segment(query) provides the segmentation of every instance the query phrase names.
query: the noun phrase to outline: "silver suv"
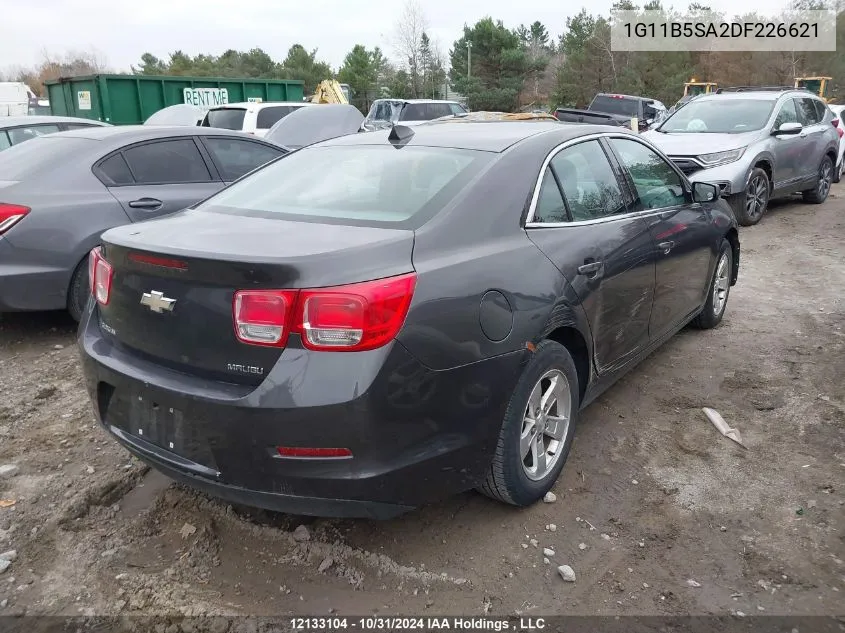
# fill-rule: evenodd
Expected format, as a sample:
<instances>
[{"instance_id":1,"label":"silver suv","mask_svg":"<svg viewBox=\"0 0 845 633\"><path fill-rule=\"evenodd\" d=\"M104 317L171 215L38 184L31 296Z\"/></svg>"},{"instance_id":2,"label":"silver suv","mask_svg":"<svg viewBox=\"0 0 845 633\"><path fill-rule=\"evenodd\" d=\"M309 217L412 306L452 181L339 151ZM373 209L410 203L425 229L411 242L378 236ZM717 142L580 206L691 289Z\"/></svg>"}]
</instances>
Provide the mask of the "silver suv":
<instances>
[{"instance_id":1,"label":"silver suv","mask_svg":"<svg viewBox=\"0 0 845 633\"><path fill-rule=\"evenodd\" d=\"M673 160L690 180L716 183L730 203L739 223L744 226L756 224L766 210L769 199L801 191L805 202L820 204L826 200L833 180L838 148L838 137L832 113L823 101L807 91L790 89L743 90L700 96L680 108L654 129L642 133Z\"/></svg>"}]
</instances>

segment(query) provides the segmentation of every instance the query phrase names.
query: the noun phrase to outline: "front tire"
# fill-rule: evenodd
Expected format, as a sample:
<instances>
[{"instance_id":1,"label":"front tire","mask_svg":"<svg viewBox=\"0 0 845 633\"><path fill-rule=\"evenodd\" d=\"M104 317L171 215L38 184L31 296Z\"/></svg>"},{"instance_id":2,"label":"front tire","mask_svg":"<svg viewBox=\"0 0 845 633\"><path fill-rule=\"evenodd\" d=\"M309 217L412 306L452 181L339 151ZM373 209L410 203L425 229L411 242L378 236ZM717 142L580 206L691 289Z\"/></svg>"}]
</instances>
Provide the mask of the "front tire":
<instances>
[{"instance_id":1,"label":"front tire","mask_svg":"<svg viewBox=\"0 0 845 633\"><path fill-rule=\"evenodd\" d=\"M833 163L829 156L824 156L818 172L818 182L814 188L802 192L804 202L814 204L821 204L827 199L833 179Z\"/></svg>"},{"instance_id":2,"label":"front tire","mask_svg":"<svg viewBox=\"0 0 845 633\"><path fill-rule=\"evenodd\" d=\"M88 277L88 256L79 263L74 272L68 289L67 310L74 321L79 322L85 309L90 293Z\"/></svg>"},{"instance_id":3,"label":"front tire","mask_svg":"<svg viewBox=\"0 0 845 633\"><path fill-rule=\"evenodd\" d=\"M729 197L729 202L733 210L738 223L742 226L751 226L757 224L766 212L771 192L769 179L767 173L761 168L755 167L750 174L748 184L744 192Z\"/></svg>"},{"instance_id":4,"label":"front tire","mask_svg":"<svg viewBox=\"0 0 845 633\"><path fill-rule=\"evenodd\" d=\"M708 297L702 310L693 321L693 325L700 329L710 329L716 326L721 322L727 306L733 267L733 252L729 243L723 239L720 244L719 253L713 276L708 288Z\"/></svg>"},{"instance_id":5,"label":"front tire","mask_svg":"<svg viewBox=\"0 0 845 633\"><path fill-rule=\"evenodd\" d=\"M546 340L538 345L518 381L509 403L488 474L478 491L490 497L512 505L527 506L542 498L554 485L568 456L577 422L580 403L578 376L574 362L567 349L556 341Z\"/></svg>"}]
</instances>

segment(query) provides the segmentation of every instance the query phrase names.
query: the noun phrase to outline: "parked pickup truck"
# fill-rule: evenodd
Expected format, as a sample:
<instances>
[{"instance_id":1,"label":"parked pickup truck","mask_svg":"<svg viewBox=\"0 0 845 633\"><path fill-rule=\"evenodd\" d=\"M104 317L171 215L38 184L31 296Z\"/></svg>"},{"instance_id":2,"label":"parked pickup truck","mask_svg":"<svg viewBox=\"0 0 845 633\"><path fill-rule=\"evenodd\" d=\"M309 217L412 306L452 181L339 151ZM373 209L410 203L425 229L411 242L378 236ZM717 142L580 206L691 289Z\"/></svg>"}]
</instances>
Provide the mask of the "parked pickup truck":
<instances>
[{"instance_id":1,"label":"parked pickup truck","mask_svg":"<svg viewBox=\"0 0 845 633\"><path fill-rule=\"evenodd\" d=\"M579 109L557 108L553 115L560 121L624 126L629 128L632 118L637 117L640 131L645 130L666 108L662 102L650 98L617 94L599 93L594 98L587 109Z\"/></svg>"}]
</instances>

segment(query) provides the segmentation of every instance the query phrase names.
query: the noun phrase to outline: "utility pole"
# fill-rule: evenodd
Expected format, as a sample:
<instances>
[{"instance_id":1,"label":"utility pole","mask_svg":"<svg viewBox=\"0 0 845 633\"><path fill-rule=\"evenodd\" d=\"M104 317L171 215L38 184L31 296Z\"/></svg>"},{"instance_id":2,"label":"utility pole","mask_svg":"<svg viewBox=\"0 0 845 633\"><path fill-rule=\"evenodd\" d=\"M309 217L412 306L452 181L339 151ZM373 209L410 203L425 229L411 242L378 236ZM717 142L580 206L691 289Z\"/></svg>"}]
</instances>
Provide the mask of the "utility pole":
<instances>
[{"instance_id":1,"label":"utility pole","mask_svg":"<svg viewBox=\"0 0 845 633\"><path fill-rule=\"evenodd\" d=\"M466 97L467 99L467 109L470 110L469 97L469 80L471 76L471 55L472 41L468 40L466 43L467 49L467 88L468 88Z\"/></svg>"}]
</instances>

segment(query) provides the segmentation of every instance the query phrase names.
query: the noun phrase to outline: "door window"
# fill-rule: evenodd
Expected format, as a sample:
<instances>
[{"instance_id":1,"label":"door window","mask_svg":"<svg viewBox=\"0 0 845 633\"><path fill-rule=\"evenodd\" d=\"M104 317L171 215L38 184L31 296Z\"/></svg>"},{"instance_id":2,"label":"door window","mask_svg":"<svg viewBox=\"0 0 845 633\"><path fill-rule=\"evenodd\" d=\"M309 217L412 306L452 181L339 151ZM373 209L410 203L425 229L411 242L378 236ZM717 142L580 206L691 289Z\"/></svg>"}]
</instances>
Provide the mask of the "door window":
<instances>
[{"instance_id":1,"label":"door window","mask_svg":"<svg viewBox=\"0 0 845 633\"><path fill-rule=\"evenodd\" d=\"M245 174L279 156L283 152L262 144L239 139L216 137L218 138L205 138L204 142L218 168L222 178L226 181L236 180Z\"/></svg>"},{"instance_id":2,"label":"door window","mask_svg":"<svg viewBox=\"0 0 845 633\"><path fill-rule=\"evenodd\" d=\"M540 192L534 214L533 221L539 223L549 223L566 222L568 218L563 198L560 189L550 168L546 168L541 186Z\"/></svg>"},{"instance_id":3,"label":"door window","mask_svg":"<svg viewBox=\"0 0 845 633\"><path fill-rule=\"evenodd\" d=\"M775 120L774 127L775 130L779 129L784 123L788 123L799 122L798 114L796 108L795 99L787 99L783 104Z\"/></svg>"},{"instance_id":4,"label":"door window","mask_svg":"<svg viewBox=\"0 0 845 633\"><path fill-rule=\"evenodd\" d=\"M11 128L8 132L11 144L15 145L28 140L41 136L58 132L60 128L56 125L48 124L42 125L35 125L23 127Z\"/></svg>"},{"instance_id":5,"label":"door window","mask_svg":"<svg viewBox=\"0 0 845 633\"><path fill-rule=\"evenodd\" d=\"M669 207L681 205L687 201L682 179L671 166L655 152L642 143L632 140L611 137L610 143L631 177L635 188L636 198L634 210L636 211Z\"/></svg>"},{"instance_id":6,"label":"door window","mask_svg":"<svg viewBox=\"0 0 845 633\"><path fill-rule=\"evenodd\" d=\"M551 165L562 186L566 201L573 221L592 220L625 213L627 209L618 182L605 153L598 141L587 141L567 148L558 153L551 161Z\"/></svg>"},{"instance_id":7,"label":"door window","mask_svg":"<svg viewBox=\"0 0 845 633\"><path fill-rule=\"evenodd\" d=\"M11 146L8 136L6 132L0 129L0 150L4 150Z\"/></svg>"},{"instance_id":8,"label":"door window","mask_svg":"<svg viewBox=\"0 0 845 633\"><path fill-rule=\"evenodd\" d=\"M210 173L200 153L192 139L175 139L134 146L124 150L124 156L138 184L194 183L211 181Z\"/></svg>"},{"instance_id":9,"label":"door window","mask_svg":"<svg viewBox=\"0 0 845 633\"><path fill-rule=\"evenodd\" d=\"M810 126L819 123L821 120L814 104L815 99L807 98L796 99L800 108L799 115L800 113L802 120L804 126Z\"/></svg>"}]
</instances>

